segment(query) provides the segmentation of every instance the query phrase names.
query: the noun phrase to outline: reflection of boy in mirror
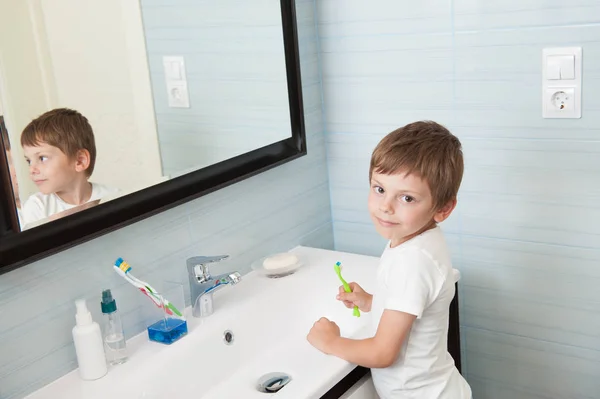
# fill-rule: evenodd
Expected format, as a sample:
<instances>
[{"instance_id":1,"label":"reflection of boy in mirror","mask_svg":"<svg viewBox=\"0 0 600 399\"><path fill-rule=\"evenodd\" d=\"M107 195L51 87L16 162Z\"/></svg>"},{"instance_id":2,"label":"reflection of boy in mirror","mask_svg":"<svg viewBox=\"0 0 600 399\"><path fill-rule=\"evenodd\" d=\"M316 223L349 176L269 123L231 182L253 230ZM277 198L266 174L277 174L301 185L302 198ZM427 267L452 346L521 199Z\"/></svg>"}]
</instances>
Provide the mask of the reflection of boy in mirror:
<instances>
[{"instance_id":1,"label":"reflection of boy in mirror","mask_svg":"<svg viewBox=\"0 0 600 399\"><path fill-rule=\"evenodd\" d=\"M17 180L16 169L15 169L12 156L11 145L8 135L8 132L5 125L3 116L0 116L0 133L2 136L2 141L4 144L4 148L6 152L10 177L12 185L13 194L18 215L19 222L22 223L21 210L21 203L19 193L19 189Z\"/></svg>"},{"instance_id":2,"label":"reflection of boy in mirror","mask_svg":"<svg viewBox=\"0 0 600 399\"><path fill-rule=\"evenodd\" d=\"M70 109L61 108L49 111L30 122L22 132L21 141L31 178L40 191L30 196L23 206L23 216L26 229L40 220L48 218L54 215L97 200L109 195L114 191L102 185L88 181L94 169L96 154L95 141L92 128L87 119L78 112Z\"/></svg>"}]
</instances>

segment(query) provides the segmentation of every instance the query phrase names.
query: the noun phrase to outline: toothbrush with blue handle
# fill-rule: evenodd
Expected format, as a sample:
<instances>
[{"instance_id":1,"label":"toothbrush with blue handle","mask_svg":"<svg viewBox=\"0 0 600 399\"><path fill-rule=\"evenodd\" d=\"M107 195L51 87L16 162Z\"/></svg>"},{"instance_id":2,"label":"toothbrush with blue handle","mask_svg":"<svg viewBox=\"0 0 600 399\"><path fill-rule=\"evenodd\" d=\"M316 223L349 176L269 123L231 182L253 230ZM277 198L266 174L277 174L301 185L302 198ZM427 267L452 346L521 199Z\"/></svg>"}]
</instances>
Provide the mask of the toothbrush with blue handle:
<instances>
[{"instance_id":1,"label":"toothbrush with blue handle","mask_svg":"<svg viewBox=\"0 0 600 399\"><path fill-rule=\"evenodd\" d=\"M340 265L341 267L341 262L337 262L334 266L334 269L337 275L342 283L344 287L345 292L349 293L352 292L352 291L349 285L343 278L341 274L341 270ZM357 317L360 317L360 312L358 308L359 307L355 305L353 309L353 315Z\"/></svg>"}]
</instances>

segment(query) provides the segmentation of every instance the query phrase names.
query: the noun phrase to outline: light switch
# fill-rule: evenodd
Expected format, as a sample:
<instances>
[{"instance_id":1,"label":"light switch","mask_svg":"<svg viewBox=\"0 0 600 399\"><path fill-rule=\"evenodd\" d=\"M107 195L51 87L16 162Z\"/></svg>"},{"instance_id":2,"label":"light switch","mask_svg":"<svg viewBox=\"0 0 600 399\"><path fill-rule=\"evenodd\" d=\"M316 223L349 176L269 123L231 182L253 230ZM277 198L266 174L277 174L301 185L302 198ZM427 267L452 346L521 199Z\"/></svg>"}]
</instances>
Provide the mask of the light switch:
<instances>
[{"instance_id":1,"label":"light switch","mask_svg":"<svg viewBox=\"0 0 600 399\"><path fill-rule=\"evenodd\" d=\"M163 56L163 64L165 75L167 81L175 81L186 80L185 73L184 61L183 57L179 56Z\"/></svg>"},{"instance_id":2,"label":"light switch","mask_svg":"<svg viewBox=\"0 0 600 399\"><path fill-rule=\"evenodd\" d=\"M546 76L548 80L560 80L561 78L561 67L560 63L559 56L550 56L547 60L547 76Z\"/></svg>"},{"instance_id":3,"label":"light switch","mask_svg":"<svg viewBox=\"0 0 600 399\"><path fill-rule=\"evenodd\" d=\"M169 64L168 62L167 74L167 78L170 80L182 80L182 77L180 65L178 62L170 62Z\"/></svg>"},{"instance_id":4,"label":"light switch","mask_svg":"<svg viewBox=\"0 0 600 399\"><path fill-rule=\"evenodd\" d=\"M563 56L559 56L559 60L560 68L561 79L575 79L575 64L573 55L567 55Z\"/></svg>"},{"instance_id":5,"label":"light switch","mask_svg":"<svg viewBox=\"0 0 600 399\"><path fill-rule=\"evenodd\" d=\"M547 62L547 79L552 80L571 79L575 79L575 61L573 55L553 55L548 57Z\"/></svg>"}]
</instances>

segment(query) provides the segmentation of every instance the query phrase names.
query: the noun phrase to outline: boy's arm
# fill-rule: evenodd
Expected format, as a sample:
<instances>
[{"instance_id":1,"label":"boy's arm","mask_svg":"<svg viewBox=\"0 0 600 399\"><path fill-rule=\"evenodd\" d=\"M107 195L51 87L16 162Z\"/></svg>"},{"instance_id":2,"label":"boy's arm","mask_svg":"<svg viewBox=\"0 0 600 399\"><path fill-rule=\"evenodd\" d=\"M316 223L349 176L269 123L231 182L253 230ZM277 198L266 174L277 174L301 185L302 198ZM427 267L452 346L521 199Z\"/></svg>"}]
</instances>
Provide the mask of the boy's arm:
<instances>
[{"instance_id":1,"label":"boy's arm","mask_svg":"<svg viewBox=\"0 0 600 399\"><path fill-rule=\"evenodd\" d=\"M317 322L309 334L309 342L323 352L334 355L355 364L373 368L382 368L390 366L397 359L403 344L411 330L414 320L422 315L424 311L438 295L446 281L429 255L419 248L410 248L405 250L395 259L394 264L388 270L385 281L387 287L393 287L384 297L384 311L380 320L375 337L363 340L353 340L340 337L339 327L325 318Z\"/></svg>"},{"instance_id":2,"label":"boy's arm","mask_svg":"<svg viewBox=\"0 0 600 399\"><path fill-rule=\"evenodd\" d=\"M375 337L361 340L355 340L341 337L337 334L331 334L326 331L329 327L323 326L322 331L310 332L309 341L319 349L326 353L339 357L351 363L370 368L383 368L388 367L394 363L398 357L403 344L409 333L416 316L405 312L386 309L383 313ZM316 324L313 329L321 330ZM324 323L332 323L325 319Z\"/></svg>"}]
</instances>

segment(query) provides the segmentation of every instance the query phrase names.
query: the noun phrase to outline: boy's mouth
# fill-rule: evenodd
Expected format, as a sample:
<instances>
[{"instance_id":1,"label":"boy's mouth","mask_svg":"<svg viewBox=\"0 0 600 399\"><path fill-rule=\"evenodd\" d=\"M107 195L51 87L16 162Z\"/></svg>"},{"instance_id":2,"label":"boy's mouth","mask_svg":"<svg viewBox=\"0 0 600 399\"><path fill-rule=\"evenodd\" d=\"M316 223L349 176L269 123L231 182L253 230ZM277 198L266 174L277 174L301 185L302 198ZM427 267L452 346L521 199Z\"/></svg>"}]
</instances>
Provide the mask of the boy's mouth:
<instances>
[{"instance_id":1,"label":"boy's mouth","mask_svg":"<svg viewBox=\"0 0 600 399\"><path fill-rule=\"evenodd\" d=\"M377 217L376 218L377 220L382 226L387 227L392 227L398 225L398 223L395 223L383 220Z\"/></svg>"},{"instance_id":2,"label":"boy's mouth","mask_svg":"<svg viewBox=\"0 0 600 399\"><path fill-rule=\"evenodd\" d=\"M45 182L47 180L34 180L34 183L37 185L39 185Z\"/></svg>"}]
</instances>

